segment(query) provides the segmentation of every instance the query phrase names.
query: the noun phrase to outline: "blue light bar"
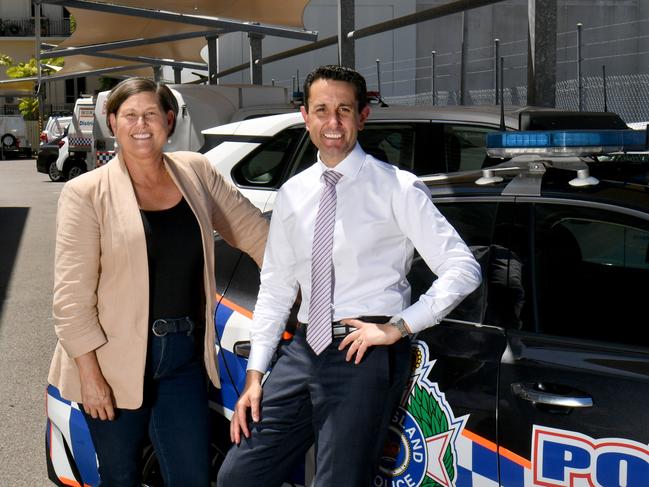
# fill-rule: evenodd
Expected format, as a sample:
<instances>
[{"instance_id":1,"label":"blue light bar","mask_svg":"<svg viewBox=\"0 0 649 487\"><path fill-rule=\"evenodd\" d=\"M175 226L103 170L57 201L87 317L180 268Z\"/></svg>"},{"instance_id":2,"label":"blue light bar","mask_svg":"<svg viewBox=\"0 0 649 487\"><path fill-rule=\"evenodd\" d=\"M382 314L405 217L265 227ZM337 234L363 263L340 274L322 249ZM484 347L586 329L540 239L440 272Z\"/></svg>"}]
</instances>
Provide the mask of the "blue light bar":
<instances>
[{"instance_id":1,"label":"blue light bar","mask_svg":"<svg viewBox=\"0 0 649 487\"><path fill-rule=\"evenodd\" d=\"M539 131L495 132L486 135L487 154L492 157L513 157L517 155L526 154L561 156L578 156L597 155L614 152L638 151L647 150L647 131L625 130L569 130L567 131Z\"/></svg>"}]
</instances>

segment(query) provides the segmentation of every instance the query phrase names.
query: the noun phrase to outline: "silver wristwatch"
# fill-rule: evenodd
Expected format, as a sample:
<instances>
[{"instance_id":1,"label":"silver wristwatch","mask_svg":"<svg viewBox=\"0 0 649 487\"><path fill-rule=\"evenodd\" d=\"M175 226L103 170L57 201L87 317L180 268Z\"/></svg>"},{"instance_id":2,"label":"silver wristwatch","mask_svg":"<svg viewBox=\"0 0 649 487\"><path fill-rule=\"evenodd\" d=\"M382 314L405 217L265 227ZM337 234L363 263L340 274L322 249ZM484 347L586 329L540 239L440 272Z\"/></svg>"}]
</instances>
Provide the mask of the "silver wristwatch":
<instances>
[{"instance_id":1,"label":"silver wristwatch","mask_svg":"<svg viewBox=\"0 0 649 487\"><path fill-rule=\"evenodd\" d=\"M399 331L401 335L401 337L406 337L410 335L410 333L407 328L404 319L400 317L392 321L392 320L387 323L389 325L396 327Z\"/></svg>"}]
</instances>

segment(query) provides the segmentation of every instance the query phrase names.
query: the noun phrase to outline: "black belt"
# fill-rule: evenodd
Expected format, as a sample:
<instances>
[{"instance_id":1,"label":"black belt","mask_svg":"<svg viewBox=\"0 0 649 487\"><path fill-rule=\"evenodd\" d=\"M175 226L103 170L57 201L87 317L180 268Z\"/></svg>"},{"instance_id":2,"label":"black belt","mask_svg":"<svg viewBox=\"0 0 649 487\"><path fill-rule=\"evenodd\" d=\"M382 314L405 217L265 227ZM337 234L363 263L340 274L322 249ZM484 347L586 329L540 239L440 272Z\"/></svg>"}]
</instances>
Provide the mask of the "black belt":
<instances>
[{"instance_id":1,"label":"black belt","mask_svg":"<svg viewBox=\"0 0 649 487\"><path fill-rule=\"evenodd\" d=\"M154 335L161 338L169 333L187 332L187 336L191 334L195 327L194 321L188 317L181 317L183 318L161 319L156 319L152 324L151 328Z\"/></svg>"},{"instance_id":2,"label":"black belt","mask_svg":"<svg viewBox=\"0 0 649 487\"><path fill-rule=\"evenodd\" d=\"M357 330L357 328L353 326L344 324L339 321L332 322L332 334L333 338L343 338L352 332ZM388 316L361 316L363 317L353 318L365 322L383 324L387 323L392 318ZM308 324L302 323L296 323L296 329L304 330L305 334Z\"/></svg>"}]
</instances>

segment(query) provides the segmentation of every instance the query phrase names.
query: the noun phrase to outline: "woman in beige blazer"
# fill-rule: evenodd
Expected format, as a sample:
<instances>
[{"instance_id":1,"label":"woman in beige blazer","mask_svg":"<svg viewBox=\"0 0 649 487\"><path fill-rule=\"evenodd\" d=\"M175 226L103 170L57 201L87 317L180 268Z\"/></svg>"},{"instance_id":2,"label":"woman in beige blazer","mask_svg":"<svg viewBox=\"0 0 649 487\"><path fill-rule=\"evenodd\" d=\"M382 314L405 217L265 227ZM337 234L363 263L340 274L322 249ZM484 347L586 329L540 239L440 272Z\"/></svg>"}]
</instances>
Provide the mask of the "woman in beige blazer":
<instances>
[{"instance_id":1,"label":"woman in beige blazer","mask_svg":"<svg viewBox=\"0 0 649 487\"><path fill-rule=\"evenodd\" d=\"M173 131L179 106L168 87L143 78L131 78L114 87L106 103L107 120L119 146L119 153L109 164L69 181L62 190L58 206L53 311L58 340L49 375L49 382L59 388L63 398L80 403L97 453L102 486L140 486L142 449L149 435L156 451L166 486L209 486L209 449L207 379L219 387L213 320L215 294L213 229L229 243L251 255L260 266L267 233L267 223L258 210L213 170L205 157L191 152L163 153L162 148Z\"/></svg>"}]
</instances>

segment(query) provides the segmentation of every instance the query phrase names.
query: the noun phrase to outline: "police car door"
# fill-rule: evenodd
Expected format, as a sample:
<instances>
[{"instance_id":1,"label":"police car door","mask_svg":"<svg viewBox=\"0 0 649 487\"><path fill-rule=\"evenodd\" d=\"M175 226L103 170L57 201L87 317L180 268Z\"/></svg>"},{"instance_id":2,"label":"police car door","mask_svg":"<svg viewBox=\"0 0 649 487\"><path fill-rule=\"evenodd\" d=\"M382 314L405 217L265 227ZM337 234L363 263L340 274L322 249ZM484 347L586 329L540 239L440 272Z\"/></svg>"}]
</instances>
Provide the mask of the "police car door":
<instances>
[{"instance_id":1,"label":"police car door","mask_svg":"<svg viewBox=\"0 0 649 487\"><path fill-rule=\"evenodd\" d=\"M497 485L498 475L496 407L498 370L501 355L505 347L504 331L497 326L488 326L485 321L487 311L486 300L493 263L501 257L504 250L496 247L493 238L505 208L495 199L471 199L467 201L447 197L439 198L434 196L435 204L457 230L475 254L483 269L483 285L464 301L443 322L420 334L413 341L413 360L411 381L403 397L401 408L395 414L379 472L373 486L462 486ZM422 261L416 257L409 278L415 299L428 288L434 277Z\"/></svg>"},{"instance_id":2,"label":"police car door","mask_svg":"<svg viewBox=\"0 0 649 487\"><path fill-rule=\"evenodd\" d=\"M507 346L500 372L498 434L501 486L539 485L548 486L649 486L649 425L647 407L649 396L649 341L646 337L646 292L649 279L649 222L640 215L580 201L578 206L567 200L542 201L527 197L517 207L516 251L522 256L522 280L526 297L521 314L521 329L507 330Z\"/></svg>"}]
</instances>

